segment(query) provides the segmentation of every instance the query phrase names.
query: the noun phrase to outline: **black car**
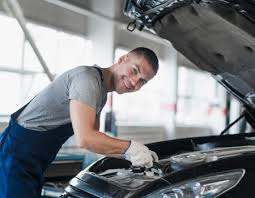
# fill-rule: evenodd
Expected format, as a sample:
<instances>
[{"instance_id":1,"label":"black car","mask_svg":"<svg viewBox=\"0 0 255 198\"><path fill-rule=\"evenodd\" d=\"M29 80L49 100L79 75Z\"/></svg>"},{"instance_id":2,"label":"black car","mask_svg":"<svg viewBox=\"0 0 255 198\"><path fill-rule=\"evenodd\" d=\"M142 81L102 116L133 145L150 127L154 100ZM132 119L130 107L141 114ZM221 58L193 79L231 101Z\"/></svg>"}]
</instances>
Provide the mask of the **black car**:
<instances>
[{"instance_id":1,"label":"black car","mask_svg":"<svg viewBox=\"0 0 255 198\"><path fill-rule=\"evenodd\" d=\"M233 123L217 136L189 138L159 142L146 145L152 150L156 152L160 159L152 168L148 169L131 166L130 162L120 159L106 157L96 162L80 173L70 181L69 185L65 190L63 197L75 198L92 197L138 197L187 198L201 198L222 197L226 198L255 197L255 188L253 184L255 176L255 132L226 135L225 132L235 123ZM236 121L244 117L253 129L255 125L255 15L255 1L251 0L126 0L124 11L133 21L127 26L131 32L137 27L140 31L144 28L171 42L175 48L200 68L211 73L214 78L228 90L243 106L244 111Z\"/></svg>"}]
</instances>

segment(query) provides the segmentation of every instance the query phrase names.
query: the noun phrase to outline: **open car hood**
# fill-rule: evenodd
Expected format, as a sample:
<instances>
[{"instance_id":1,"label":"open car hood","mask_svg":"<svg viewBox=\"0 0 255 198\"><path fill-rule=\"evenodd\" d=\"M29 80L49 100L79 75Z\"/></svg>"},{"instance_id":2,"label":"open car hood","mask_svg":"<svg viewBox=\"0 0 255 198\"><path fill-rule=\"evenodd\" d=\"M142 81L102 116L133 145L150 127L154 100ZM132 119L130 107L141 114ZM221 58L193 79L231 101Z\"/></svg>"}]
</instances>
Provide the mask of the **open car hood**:
<instances>
[{"instance_id":1,"label":"open car hood","mask_svg":"<svg viewBox=\"0 0 255 198\"><path fill-rule=\"evenodd\" d=\"M124 13L135 20L128 26L129 30L136 26L141 30L146 27L159 36L170 41L175 48L177 50L203 70L210 72L216 80L220 83L243 104L253 123L255 116L255 49L255 1L251 0L127 0L125 6Z\"/></svg>"}]
</instances>

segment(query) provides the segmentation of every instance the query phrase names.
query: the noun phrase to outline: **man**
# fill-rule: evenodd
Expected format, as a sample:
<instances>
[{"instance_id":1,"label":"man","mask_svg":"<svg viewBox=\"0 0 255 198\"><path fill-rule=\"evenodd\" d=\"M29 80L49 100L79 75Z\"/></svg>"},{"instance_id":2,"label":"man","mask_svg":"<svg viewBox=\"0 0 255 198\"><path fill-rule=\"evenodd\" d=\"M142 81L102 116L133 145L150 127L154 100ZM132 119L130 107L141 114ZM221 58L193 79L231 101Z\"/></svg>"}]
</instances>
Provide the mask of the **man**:
<instances>
[{"instance_id":1,"label":"man","mask_svg":"<svg viewBox=\"0 0 255 198\"><path fill-rule=\"evenodd\" d=\"M120 57L116 63L109 67L102 69L96 66L92 67L82 66L72 69L62 74L43 90L26 105L12 115L9 124L0 137L0 197L5 198L40 197L43 180L43 174L46 168L53 160L64 142L74 133L76 141L78 146L96 153L107 155L124 155L127 160L131 161L132 165L139 166L152 167L153 160L157 160L157 155L142 144L134 141L127 141L110 137L99 131L99 121L100 113L106 101L107 92L115 91L120 94L124 93L137 91L145 84L154 77L158 69L158 59L154 52L149 49L140 47L133 50L127 54Z\"/></svg>"}]
</instances>

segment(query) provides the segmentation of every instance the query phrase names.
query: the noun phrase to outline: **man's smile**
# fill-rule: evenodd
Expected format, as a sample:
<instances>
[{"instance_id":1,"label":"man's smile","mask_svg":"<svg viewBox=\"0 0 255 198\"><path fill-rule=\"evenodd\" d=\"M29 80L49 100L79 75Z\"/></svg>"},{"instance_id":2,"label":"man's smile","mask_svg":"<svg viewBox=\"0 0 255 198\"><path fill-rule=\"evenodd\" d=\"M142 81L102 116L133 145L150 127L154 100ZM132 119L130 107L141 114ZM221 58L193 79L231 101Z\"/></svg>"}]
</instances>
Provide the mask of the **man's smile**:
<instances>
[{"instance_id":1,"label":"man's smile","mask_svg":"<svg viewBox=\"0 0 255 198\"><path fill-rule=\"evenodd\" d=\"M125 77L123 77L123 82L125 86L128 90L131 89L132 86L128 79Z\"/></svg>"}]
</instances>

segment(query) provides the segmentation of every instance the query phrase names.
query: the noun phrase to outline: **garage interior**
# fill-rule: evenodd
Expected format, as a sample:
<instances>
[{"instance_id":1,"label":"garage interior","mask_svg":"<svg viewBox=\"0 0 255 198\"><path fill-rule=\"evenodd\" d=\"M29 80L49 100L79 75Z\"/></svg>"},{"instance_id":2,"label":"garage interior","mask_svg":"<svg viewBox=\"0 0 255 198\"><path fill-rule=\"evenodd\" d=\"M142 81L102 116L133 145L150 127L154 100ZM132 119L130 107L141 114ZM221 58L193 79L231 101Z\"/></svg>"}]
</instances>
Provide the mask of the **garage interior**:
<instances>
[{"instance_id":1,"label":"garage interior","mask_svg":"<svg viewBox=\"0 0 255 198\"><path fill-rule=\"evenodd\" d=\"M228 94L223 87L219 84L207 73L200 70L181 54L176 51L169 42L159 37L146 29L142 31L136 30L132 32L127 30L127 25L132 20L123 14L124 0L110 0L104 1L96 0L0 0L0 23L1 27L0 40L0 77L1 81L0 86L1 97L0 110L0 132L4 129L8 123L10 114L30 100L56 77L65 71L80 65L91 65L96 64L102 67L107 67L114 63L118 57L139 46L147 47L155 51L159 58L160 64L157 76L137 93L119 95L115 93L108 94L106 105L102 112L100 130L112 136L128 140L133 139L144 144L166 140L199 136L217 135L227 126L240 115L242 108L237 101ZM58 197L62 192L69 179L101 156L84 150L80 150L75 147L75 141L72 136L63 146L56 159L46 172L45 176L46 180L42 193L43 197ZM229 135L240 129L244 132L249 126L245 127L246 123L241 122L228 130Z\"/></svg>"}]
</instances>

